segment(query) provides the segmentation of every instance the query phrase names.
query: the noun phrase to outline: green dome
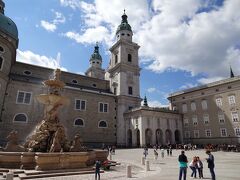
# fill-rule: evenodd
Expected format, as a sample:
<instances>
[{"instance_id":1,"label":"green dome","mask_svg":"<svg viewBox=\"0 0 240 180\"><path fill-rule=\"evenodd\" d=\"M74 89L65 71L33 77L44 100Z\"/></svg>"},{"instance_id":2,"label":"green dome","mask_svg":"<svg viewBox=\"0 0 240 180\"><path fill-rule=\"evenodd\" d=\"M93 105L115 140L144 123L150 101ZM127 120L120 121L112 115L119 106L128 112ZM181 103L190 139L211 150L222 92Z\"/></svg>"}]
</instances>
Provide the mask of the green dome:
<instances>
[{"instance_id":1,"label":"green dome","mask_svg":"<svg viewBox=\"0 0 240 180\"><path fill-rule=\"evenodd\" d=\"M123 30L127 30L132 32L131 26L129 25L127 20L127 16L124 11L124 14L122 16L122 21L120 25L119 25L117 29L116 34L120 31Z\"/></svg>"},{"instance_id":2,"label":"green dome","mask_svg":"<svg viewBox=\"0 0 240 180\"><path fill-rule=\"evenodd\" d=\"M3 14L1 12L0 15L0 30L7 34L13 38L17 40L18 40L18 32L16 24L9 18Z\"/></svg>"},{"instance_id":3,"label":"green dome","mask_svg":"<svg viewBox=\"0 0 240 180\"><path fill-rule=\"evenodd\" d=\"M90 60L95 59L102 60L102 58L100 54L99 53L99 48L97 43L94 50L94 52L91 56Z\"/></svg>"}]
</instances>

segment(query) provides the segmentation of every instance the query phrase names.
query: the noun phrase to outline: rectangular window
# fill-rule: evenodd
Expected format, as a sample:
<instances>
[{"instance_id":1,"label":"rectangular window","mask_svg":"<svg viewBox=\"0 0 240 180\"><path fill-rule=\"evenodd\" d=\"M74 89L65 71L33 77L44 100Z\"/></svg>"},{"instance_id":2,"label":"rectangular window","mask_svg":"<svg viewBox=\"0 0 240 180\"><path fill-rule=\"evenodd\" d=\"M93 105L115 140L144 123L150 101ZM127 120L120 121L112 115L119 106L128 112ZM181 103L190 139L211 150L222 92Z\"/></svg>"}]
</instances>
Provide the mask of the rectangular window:
<instances>
[{"instance_id":1,"label":"rectangular window","mask_svg":"<svg viewBox=\"0 0 240 180\"><path fill-rule=\"evenodd\" d=\"M205 133L206 137L211 137L211 131L212 130L208 129L204 131L206 132Z\"/></svg>"},{"instance_id":2,"label":"rectangular window","mask_svg":"<svg viewBox=\"0 0 240 180\"><path fill-rule=\"evenodd\" d=\"M238 114L239 113L235 112L230 113L232 114L232 121L234 122L238 122L239 120Z\"/></svg>"},{"instance_id":3,"label":"rectangular window","mask_svg":"<svg viewBox=\"0 0 240 180\"><path fill-rule=\"evenodd\" d=\"M191 102L191 109L192 111L196 111L196 103L195 102Z\"/></svg>"},{"instance_id":4,"label":"rectangular window","mask_svg":"<svg viewBox=\"0 0 240 180\"><path fill-rule=\"evenodd\" d=\"M30 92L18 91L16 103L19 104L30 104L31 100L31 96L33 94Z\"/></svg>"},{"instance_id":5,"label":"rectangular window","mask_svg":"<svg viewBox=\"0 0 240 180\"><path fill-rule=\"evenodd\" d=\"M185 134L185 138L190 138L190 132L189 131L185 131L184 136Z\"/></svg>"},{"instance_id":6,"label":"rectangular window","mask_svg":"<svg viewBox=\"0 0 240 180\"><path fill-rule=\"evenodd\" d=\"M199 138L199 130L194 130L194 138Z\"/></svg>"},{"instance_id":7,"label":"rectangular window","mask_svg":"<svg viewBox=\"0 0 240 180\"><path fill-rule=\"evenodd\" d=\"M221 137L227 137L227 132L226 128L220 128Z\"/></svg>"},{"instance_id":8,"label":"rectangular window","mask_svg":"<svg viewBox=\"0 0 240 180\"><path fill-rule=\"evenodd\" d=\"M210 115L206 114L204 115L203 116L204 123L205 125L209 124L209 116Z\"/></svg>"},{"instance_id":9,"label":"rectangular window","mask_svg":"<svg viewBox=\"0 0 240 180\"><path fill-rule=\"evenodd\" d=\"M192 117L193 125L196 126L198 125L198 121L197 116L193 116L195 117Z\"/></svg>"},{"instance_id":10,"label":"rectangular window","mask_svg":"<svg viewBox=\"0 0 240 180\"><path fill-rule=\"evenodd\" d=\"M82 110L82 111L86 110L86 101L85 100L77 99L75 101L75 110Z\"/></svg>"},{"instance_id":11,"label":"rectangular window","mask_svg":"<svg viewBox=\"0 0 240 180\"><path fill-rule=\"evenodd\" d=\"M184 125L186 128L189 124L189 122L188 118L184 118Z\"/></svg>"},{"instance_id":12,"label":"rectangular window","mask_svg":"<svg viewBox=\"0 0 240 180\"><path fill-rule=\"evenodd\" d=\"M182 112L185 113L187 112L187 104L182 104Z\"/></svg>"},{"instance_id":13,"label":"rectangular window","mask_svg":"<svg viewBox=\"0 0 240 180\"><path fill-rule=\"evenodd\" d=\"M99 112L107 113L108 111L108 103L99 103Z\"/></svg>"},{"instance_id":14,"label":"rectangular window","mask_svg":"<svg viewBox=\"0 0 240 180\"><path fill-rule=\"evenodd\" d=\"M240 137L240 128L235 128L235 135Z\"/></svg>"},{"instance_id":15,"label":"rectangular window","mask_svg":"<svg viewBox=\"0 0 240 180\"><path fill-rule=\"evenodd\" d=\"M224 114L218 114L219 123L224 124L225 123L225 119Z\"/></svg>"},{"instance_id":16,"label":"rectangular window","mask_svg":"<svg viewBox=\"0 0 240 180\"><path fill-rule=\"evenodd\" d=\"M201 105L202 103L202 109L205 110L208 108L207 104L207 100L202 100Z\"/></svg>"},{"instance_id":17,"label":"rectangular window","mask_svg":"<svg viewBox=\"0 0 240 180\"><path fill-rule=\"evenodd\" d=\"M133 91L131 86L129 86L128 89L128 94L131 95L133 94Z\"/></svg>"},{"instance_id":18,"label":"rectangular window","mask_svg":"<svg viewBox=\"0 0 240 180\"><path fill-rule=\"evenodd\" d=\"M216 101L216 105L219 107L223 106L222 105L222 98L217 98Z\"/></svg>"},{"instance_id":19,"label":"rectangular window","mask_svg":"<svg viewBox=\"0 0 240 180\"><path fill-rule=\"evenodd\" d=\"M236 96L232 95L228 97L229 103L229 105L235 105L235 97Z\"/></svg>"}]
</instances>

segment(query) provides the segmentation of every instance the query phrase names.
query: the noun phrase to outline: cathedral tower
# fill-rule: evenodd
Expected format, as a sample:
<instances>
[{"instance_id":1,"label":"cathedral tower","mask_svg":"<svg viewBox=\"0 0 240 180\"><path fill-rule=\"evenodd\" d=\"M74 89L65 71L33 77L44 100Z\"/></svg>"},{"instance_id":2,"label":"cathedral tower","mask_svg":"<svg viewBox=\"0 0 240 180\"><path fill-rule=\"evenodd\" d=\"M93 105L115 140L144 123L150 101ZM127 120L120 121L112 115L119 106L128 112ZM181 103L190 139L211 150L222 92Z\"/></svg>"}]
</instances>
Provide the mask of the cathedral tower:
<instances>
[{"instance_id":1,"label":"cathedral tower","mask_svg":"<svg viewBox=\"0 0 240 180\"><path fill-rule=\"evenodd\" d=\"M86 74L86 76L92 77L100 79L104 79L104 76L105 72L103 68L102 70L102 58L99 52L99 47L97 42L93 53L90 58L89 63L90 61L90 66L88 70L87 70L85 74Z\"/></svg>"},{"instance_id":2,"label":"cathedral tower","mask_svg":"<svg viewBox=\"0 0 240 180\"><path fill-rule=\"evenodd\" d=\"M1 0L0 1L0 122L2 113L4 110L4 100L7 86L9 79L9 74L11 70L12 65L15 63L16 59L16 50L18 46L18 32L16 24L9 18L5 16L4 11L5 3Z\"/></svg>"},{"instance_id":3,"label":"cathedral tower","mask_svg":"<svg viewBox=\"0 0 240 180\"><path fill-rule=\"evenodd\" d=\"M106 73L106 77L110 82L111 89L113 93L117 96L117 141L118 145L126 145L126 135L125 130L126 126L125 121L123 116L125 112L135 107L139 107L141 102L139 91L139 82L140 70L138 62L138 50L140 46L133 42L132 41L132 37L133 33L131 27L128 23L127 16L124 10L124 14L122 16L122 20L116 32L116 37L117 41L110 49L111 54L111 58L109 66Z\"/></svg>"}]
</instances>

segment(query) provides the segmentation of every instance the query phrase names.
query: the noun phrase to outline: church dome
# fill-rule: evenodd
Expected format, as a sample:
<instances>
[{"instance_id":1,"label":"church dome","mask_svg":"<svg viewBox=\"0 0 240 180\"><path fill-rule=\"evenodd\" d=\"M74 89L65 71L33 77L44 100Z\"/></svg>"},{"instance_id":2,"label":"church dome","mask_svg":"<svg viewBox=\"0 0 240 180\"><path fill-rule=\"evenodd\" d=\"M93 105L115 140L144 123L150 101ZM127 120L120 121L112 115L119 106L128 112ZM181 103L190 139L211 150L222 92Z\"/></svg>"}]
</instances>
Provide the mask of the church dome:
<instances>
[{"instance_id":1,"label":"church dome","mask_svg":"<svg viewBox=\"0 0 240 180\"><path fill-rule=\"evenodd\" d=\"M124 9L124 14L122 16L122 21L120 25L119 25L117 29L116 34L120 31L123 30L127 30L132 32L131 26L129 25L127 19L127 14L126 16L125 11Z\"/></svg>"},{"instance_id":2,"label":"church dome","mask_svg":"<svg viewBox=\"0 0 240 180\"><path fill-rule=\"evenodd\" d=\"M17 40L18 40L18 30L16 25L11 19L4 15L5 14L0 13L0 30L2 31L13 38Z\"/></svg>"}]
</instances>

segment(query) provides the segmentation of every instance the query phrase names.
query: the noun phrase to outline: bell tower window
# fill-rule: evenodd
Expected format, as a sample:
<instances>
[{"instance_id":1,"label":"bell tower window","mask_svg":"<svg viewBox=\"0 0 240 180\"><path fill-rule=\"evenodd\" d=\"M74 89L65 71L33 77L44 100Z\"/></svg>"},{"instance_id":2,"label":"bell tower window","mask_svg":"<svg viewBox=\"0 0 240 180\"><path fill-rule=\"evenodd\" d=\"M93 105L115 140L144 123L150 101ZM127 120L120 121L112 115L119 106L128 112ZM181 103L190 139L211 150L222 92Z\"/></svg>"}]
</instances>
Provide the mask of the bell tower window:
<instances>
[{"instance_id":1,"label":"bell tower window","mask_svg":"<svg viewBox=\"0 0 240 180\"><path fill-rule=\"evenodd\" d=\"M119 63L118 62L118 55L116 53L115 58L115 64Z\"/></svg>"},{"instance_id":2,"label":"bell tower window","mask_svg":"<svg viewBox=\"0 0 240 180\"><path fill-rule=\"evenodd\" d=\"M131 54L128 54L128 62L132 62L132 58Z\"/></svg>"},{"instance_id":3,"label":"bell tower window","mask_svg":"<svg viewBox=\"0 0 240 180\"><path fill-rule=\"evenodd\" d=\"M128 89L128 94L131 95L133 94L133 90L131 86L129 86Z\"/></svg>"}]
</instances>

